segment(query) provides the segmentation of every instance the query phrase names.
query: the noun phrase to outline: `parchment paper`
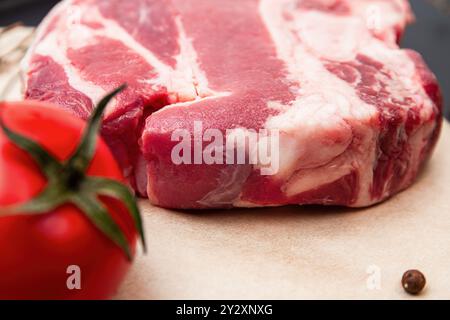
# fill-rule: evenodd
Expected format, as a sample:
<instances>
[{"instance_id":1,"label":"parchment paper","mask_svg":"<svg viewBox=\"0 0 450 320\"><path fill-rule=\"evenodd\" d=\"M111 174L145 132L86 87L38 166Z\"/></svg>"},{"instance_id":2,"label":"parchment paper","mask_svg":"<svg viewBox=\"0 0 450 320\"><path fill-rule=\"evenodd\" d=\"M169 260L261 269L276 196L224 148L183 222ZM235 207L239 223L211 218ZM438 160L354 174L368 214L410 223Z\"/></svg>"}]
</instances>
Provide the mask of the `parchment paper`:
<instances>
[{"instance_id":1,"label":"parchment paper","mask_svg":"<svg viewBox=\"0 0 450 320\"><path fill-rule=\"evenodd\" d=\"M154 207L141 200L149 248L146 256L140 255L117 296L121 299L347 299L408 299L450 299L450 125L445 123L443 133L434 156L420 176L414 186L380 205L365 209L356 209L313 207L293 207L262 209L191 212L171 211ZM404 293L400 283L403 272L412 268L417 268L425 273L428 283L423 295L412 297Z\"/></svg>"}]
</instances>

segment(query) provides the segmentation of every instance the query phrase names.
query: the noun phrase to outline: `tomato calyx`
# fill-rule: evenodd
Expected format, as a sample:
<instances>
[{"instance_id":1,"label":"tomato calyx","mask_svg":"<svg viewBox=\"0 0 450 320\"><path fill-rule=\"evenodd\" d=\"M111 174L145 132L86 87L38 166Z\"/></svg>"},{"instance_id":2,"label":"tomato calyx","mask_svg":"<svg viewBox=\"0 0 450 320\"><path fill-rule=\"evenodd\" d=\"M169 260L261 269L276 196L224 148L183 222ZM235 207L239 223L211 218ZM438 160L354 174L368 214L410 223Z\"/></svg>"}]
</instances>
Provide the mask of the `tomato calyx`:
<instances>
[{"instance_id":1,"label":"tomato calyx","mask_svg":"<svg viewBox=\"0 0 450 320\"><path fill-rule=\"evenodd\" d=\"M132 255L129 243L121 229L112 218L107 209L99 200L99 196L105 196L120 200L126 207L133 219L135 227L138 232L144 251L146 250L146 246L141 215L134 196L128 187L117 181L108 178L88 176L87 171L95 153L97 136L101 126L102 115L107 105L113 97L125 89L126 85L122 85L102 99L92 113L77 149L68 160L61 162L37 143L30 139L15 132L8 128L0 118L0 127L11 142L31 156L47 179L46 187L36 196L26 203L0 208L0 217L14 215L35 215L44 214L55 209L64 204L70 203L74 205L85 214L88 219L105 235L123 250L128 260L132 260Z\"/></svg>"}]
</instances>

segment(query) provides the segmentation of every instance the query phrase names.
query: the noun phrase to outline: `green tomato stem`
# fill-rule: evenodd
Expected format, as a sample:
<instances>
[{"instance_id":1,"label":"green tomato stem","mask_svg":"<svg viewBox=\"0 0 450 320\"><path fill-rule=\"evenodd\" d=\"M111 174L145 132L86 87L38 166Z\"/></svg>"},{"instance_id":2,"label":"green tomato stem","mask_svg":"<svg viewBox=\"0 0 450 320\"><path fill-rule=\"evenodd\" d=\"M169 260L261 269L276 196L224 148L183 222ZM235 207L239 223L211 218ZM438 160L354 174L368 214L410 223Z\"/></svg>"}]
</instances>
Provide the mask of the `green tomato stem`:
<instances>
[{"instance_id":1,"label":"green tomato stem","mask_svg":"<svg viewBox=\"0 0 450 320\"><path fill-rule=\"evenodd\" d=\"M29 154L33 158L48 181L46 187L36 196L26 203L0 208L0 217L10 215L45 214L54 210L63 204L70 203L74 205L84 213L88 218L101 232L122 249L127 258L131 261L132 257L130 246L123 232L117 224L111 217L106 208L99 200L99 196L108 196L122 201L133 219L135 227L139 235L144 251L146 250L145 238L141 214L137 205L135 197L128 187L111 179L87 176L87 171L95 153L97 139L101 125L102 115L108 104L116 95L125 89L127 85L122 85L102 99L92 113L79 145L71 157L66 161L62 163L37 143L30 139L13 131L0 119L0 126L4 133L12 143Z\"/></svg>"}]
</instances>

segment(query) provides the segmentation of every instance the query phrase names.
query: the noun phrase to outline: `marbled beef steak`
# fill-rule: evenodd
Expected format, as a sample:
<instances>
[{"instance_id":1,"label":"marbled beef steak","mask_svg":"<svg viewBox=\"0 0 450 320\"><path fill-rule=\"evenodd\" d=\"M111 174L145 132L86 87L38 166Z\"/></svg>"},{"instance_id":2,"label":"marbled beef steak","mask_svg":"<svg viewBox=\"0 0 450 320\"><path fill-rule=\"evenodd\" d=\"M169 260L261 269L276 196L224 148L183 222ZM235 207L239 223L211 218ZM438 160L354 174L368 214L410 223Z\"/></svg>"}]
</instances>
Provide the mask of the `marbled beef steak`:
<instances>
[{"instance_id":1,"label":"marbled beef steak","mask_svg":"<svg viewBox=\"0 0 450 320\"><path fill-rule=\"evenodd\" d=\"M406 25L414 19L407 1L398 0L72 0L62 2L49 14L40 27L36 41L24 62L26 81L25 98L53 102L82 118L87 118L96 102L109 91L126 81L128 88L111 105L104 119L103 134L133 187L142 195L147 195L153 204L172 208L208 208L270 206L293 204L317 204L361 207L379 202L411 185L422 165L430 155L438 137L442 119L442 101L438 83L417 52L399 49L398 42ZM255 132L265 129L279 132L279 170L273 175L262 175L260 164L176 164L171 154L178 141L173 141L172 133L177 129L185 129L194 134L196 120L202 124L201 130L216 129L226 134L235 130ZM258 146L265 139L258 136ZM248 148L237 143L234 148Z\"/></svg>"}]
</instances>

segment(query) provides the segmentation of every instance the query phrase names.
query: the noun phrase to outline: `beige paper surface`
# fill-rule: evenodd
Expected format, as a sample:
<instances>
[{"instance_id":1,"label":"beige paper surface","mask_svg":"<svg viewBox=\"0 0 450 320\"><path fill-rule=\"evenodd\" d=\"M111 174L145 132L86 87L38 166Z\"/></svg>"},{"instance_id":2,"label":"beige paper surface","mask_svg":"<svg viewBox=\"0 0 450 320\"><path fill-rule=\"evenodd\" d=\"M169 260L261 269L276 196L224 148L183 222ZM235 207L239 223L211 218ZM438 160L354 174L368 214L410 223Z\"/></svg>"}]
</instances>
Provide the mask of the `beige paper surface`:
<instances>
[{"instance_id":1,"label":"beige paper surface","mask_svg":"<svg viewBox=\"0 0 450 320\"><path fill-rule=\"evenodd\" d=\"M412 298L403 291L400 283L403 272L412 268L417 268L424 272L428 282L426 289L418 299L450 299L450 125L445 123L443 133L434 156L414 186L380 205L365 209L328 208L320 207L293 207L262 209L192 212L171 211L154 207L142 201L149 248L146 257L140 254L116 298L121 299L264 299L359 298L363 299Z\"/></svg>"}]
</instances>

